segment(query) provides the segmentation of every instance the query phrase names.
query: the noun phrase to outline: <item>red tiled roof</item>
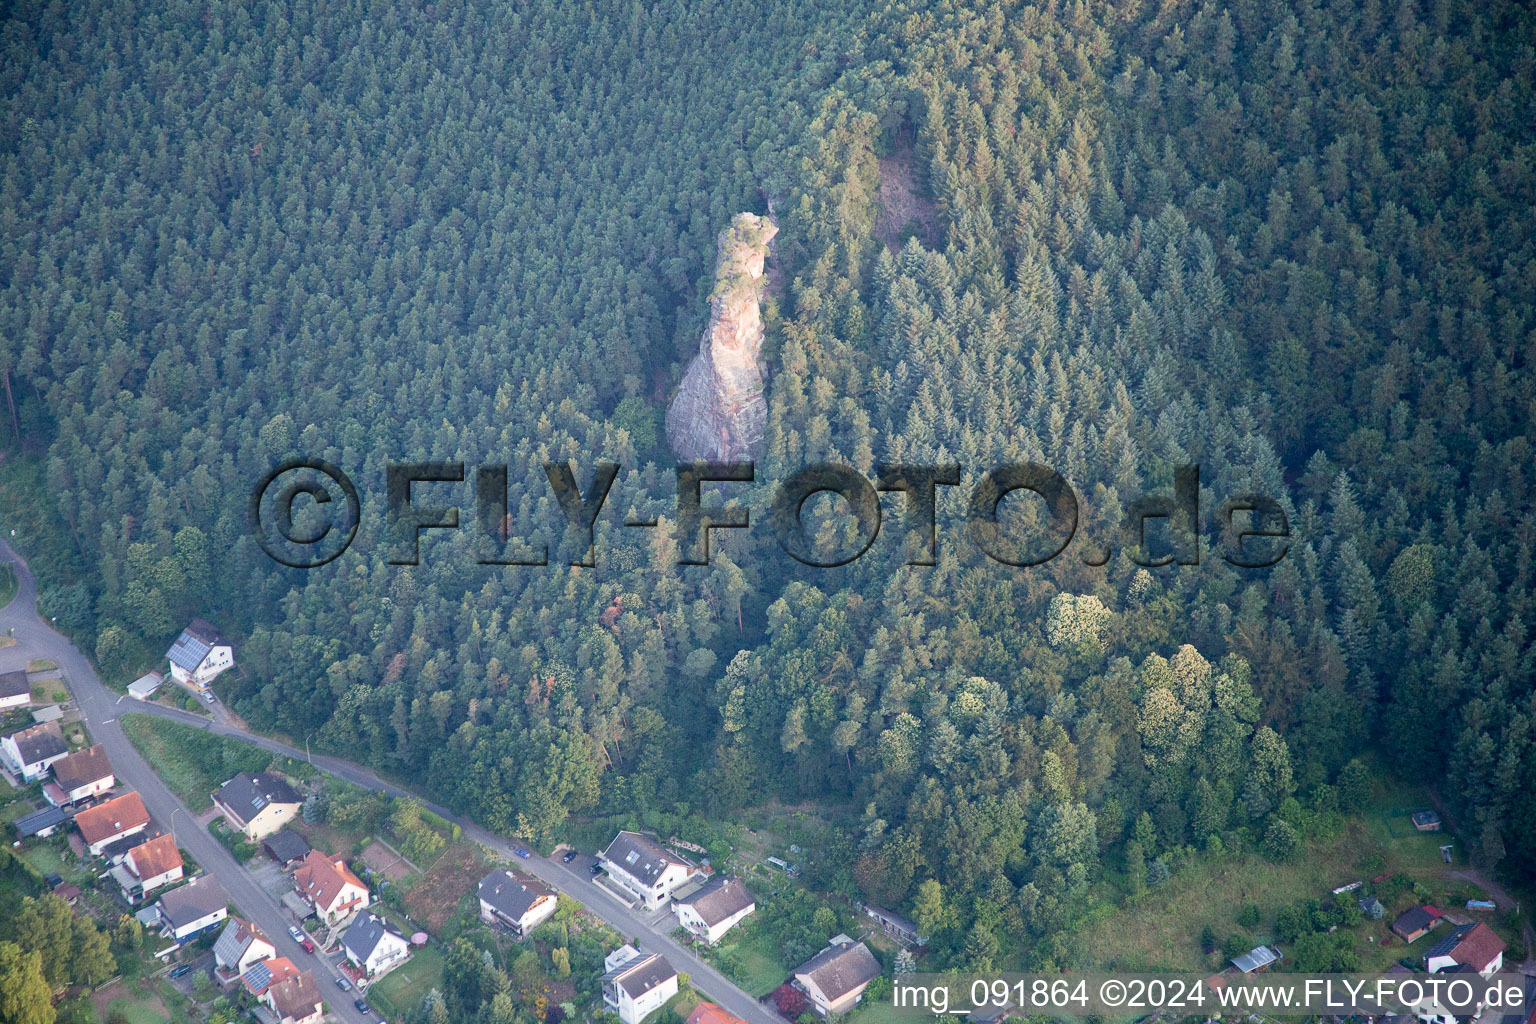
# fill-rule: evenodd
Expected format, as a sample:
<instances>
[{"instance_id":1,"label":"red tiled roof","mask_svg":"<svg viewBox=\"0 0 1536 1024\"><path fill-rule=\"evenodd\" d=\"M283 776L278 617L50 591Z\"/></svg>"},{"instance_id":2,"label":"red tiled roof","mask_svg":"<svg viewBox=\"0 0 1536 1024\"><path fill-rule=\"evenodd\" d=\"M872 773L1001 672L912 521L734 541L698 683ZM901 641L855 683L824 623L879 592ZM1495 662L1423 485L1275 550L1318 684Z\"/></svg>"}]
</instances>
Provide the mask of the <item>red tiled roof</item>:
<instances>
[{"instance_id":1,"label":"red tiled roof","mask_svg":"<svg viewBox=\"0 0 1536 1024\"><path fill-rule=\"evenodd\" d=\"M140 879L154 878L183 865L183 858L172 835L166 834L150 840L136 847L128 853L127 857L132 863L134 871Z\"/></svg>"},{"instance_id":2,"label":"red tiled roof","mask_svg":"<svg viewBox=\"0 0 1536 1024\"><path fill-rule=\"evenodd\" d=\"M1449 953L1457 963L1467 965L1481 972L1497 957L1507 949L1507 945L1487 924L1478 922Z\"/></svg>"},{"instance_id":3,"label":"red tiled roof","mask_svg":"<svg viewBox=\"0 0 1536 1024\"><path fill-rule=\"evenodd\" d=\"M709 1002L700 1002L686 1020L685 1024L747 1024L742 1019L726 1012L719 1005Z\"/></svg>"},{"instance_id":4,"label":"red tiled roof","mask_svg":"<svg viewBox=\"0 0 1536 1024\"><path fill-rule=\"evenodd\" d=\"M350 883L366 892L366 887L347 867L341 858L332 858L312 848L294 874L295 887L321 909L330 909L345 885Z\"/></svg>"},{"instance_id":5,"label":"red tiled roof","mask_svg":"<svg viewBox=\"0 0 1536 1024\"><path fill-rule=\"evenodd\" d=\"M1426 904L1421 908L1433 918L1438 919L1442 918L1444 916L1443 911L1432 905Z\"/></svg>"},{"instance_id":6,"label":"red tiled roof","mask_svg":"<svg viewBox=\"0 0 1536 1024\"><path fill-rule=\"evenodd\" d=\"M80 812L74 818L82 837L88 845L93 845L130 829L149 824L150 817L138 793L131 792Z\"/></svg>"}]
</instances>

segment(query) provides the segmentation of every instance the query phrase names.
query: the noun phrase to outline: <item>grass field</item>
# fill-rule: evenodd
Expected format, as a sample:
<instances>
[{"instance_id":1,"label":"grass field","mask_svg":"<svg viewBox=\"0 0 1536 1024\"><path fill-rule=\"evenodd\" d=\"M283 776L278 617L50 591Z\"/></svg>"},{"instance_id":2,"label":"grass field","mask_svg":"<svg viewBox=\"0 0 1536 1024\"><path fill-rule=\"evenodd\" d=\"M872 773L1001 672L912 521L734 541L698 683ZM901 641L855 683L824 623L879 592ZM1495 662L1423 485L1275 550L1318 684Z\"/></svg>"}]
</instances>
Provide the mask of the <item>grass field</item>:
<instances>
[{"instance_id":1,"label":"grass field","mask_svg":"<svg viewBox=\"0 0 1536 1024\"><path fill-rule=\"evenodd\" d=\"M90 877L90 870L67 866L59 853L49 844L45 842L28 846L19 853L21 858L41 874L57 873L68 881L77 883Z\"/></svg>"},{"instance_id":2,"label":"grass field","mask_svg":"<svg viewBox=\"0 0 1536 1024\"><path fill-rule=\"evenodd\" d=\"M6 607L16 596L18 589L18 580L13 566L9 562L0 564L0 608Z\"/></svg>"},{"instance_id":3,"label":"grass field","mask_svg":"<svg viewBox=\"0 0 1536 1024\"><path fill-rule=\"evenodd\" d=\"M722 941L717 951L720 955L715 965L747 992L755 997L762 997L777 987L788 976L788 969L779 961L776 949L771 949L769 940L755 929L748 929L736 942Z\"/></svg>"},{"instance_id":4,"label":"grass field","mask_svg":"<svg viewBox=\"0 0 1536 1024\"><path fill-rule=\"evenodd\" d=\"M405 908L428 932L440 937L444 927L457 912L464 896L473 890L489 868L478 844L462 842L448 848L425 875L409 883L405 900Z\"/></svg>"},{"instance_id":5,"label":"grass field","mask_svg":"<svg viewBox=\"0 0 1536 1024\"><path fill-rule=\"evenodd\" d=\"M1467 866L1465 851L1446 833L1419 833L1392 816L1394 810L1429 807L1424 789L1397 780L1378 778L1371 805L1360 817L1349 819L1336 840L1307 843L1303 853L1288 864L1275 864L1256 853L1187 866L1162 888L1147 894L1136 908L1103 908L1079 929L1079 947L1086 962L1113 970L1201 971L1220 966L1220 956L1202 953L1197 945L1202 929L1209 924L1219 939L1238 932L1258 942L1269 941L1274 912L1281 906L1307 898L1325 898L1333 887L1386 872L1403 872L1429 887L1436 897L1456 905L1476 889L1451 874ZM1393 907L1384 922L1366 922L1355 930L1362 970L1388 966L1410 951L1391 936L1389 928ZM1245 901L1258 905L1262 915L1259 927L1244 930L1235 919ZM1449 843L1455 845L1450 865L1444 862L1439 847Z\"/></svg>"},{"instance_id":6,"label":"grass field","mask_svg":"<svg viewBox=\"0 0 1536 1024\"><path fill-rule=\"evenodd\" d=\"M212 807L211 792L240 771L261 771L273 767L284 774L303 779L314 772L307 764L272 755L251 744L215 735L197 727L143 714L125 714L120 719L124 732L170 788L196 813Z\"/></svg>"},{"instance_id":7,"label":"grass field","mask_svg":"<svg viewBox=\"0 0 1536 1024\"><path fill-rule=\"evenodd\" d=\"M406 964L396 969L371 988L367 997L387 1019L399 1019L416 1008L431 989L440 985L443 971L443 957L435 945L429 945L416 951Z\"/></svg>"}]
</instances>

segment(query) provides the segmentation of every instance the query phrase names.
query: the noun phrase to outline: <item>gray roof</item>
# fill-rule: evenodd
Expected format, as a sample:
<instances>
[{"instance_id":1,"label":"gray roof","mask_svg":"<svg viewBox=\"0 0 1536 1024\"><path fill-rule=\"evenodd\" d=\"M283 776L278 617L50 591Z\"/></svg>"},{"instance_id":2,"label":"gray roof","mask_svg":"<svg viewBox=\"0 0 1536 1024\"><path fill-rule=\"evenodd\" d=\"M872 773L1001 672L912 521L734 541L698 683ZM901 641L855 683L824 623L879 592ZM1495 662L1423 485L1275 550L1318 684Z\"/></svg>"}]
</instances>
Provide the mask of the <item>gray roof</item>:
<instances>
[{"instance_id":1,"label":"gray roof","mask_svg":"<svg viewBox=\"0 0 1536 1024\"><path fill-rule=\"evenodd\" d=\"M690 896L675 901L680 904L691 906L703 921L711 927L754 905L755 897L735 877L717 876L706 883Z\"/></svg>"},{"instance_id":2,"label":"gray roof","mask_svg":"<svg viewBox=\"0 0 1536 1024\"><path fill-rule=\"evenodd\" d=\"M288 863L303 859L311 848L303 837L289 829L282 829L262 839L262 845L275 858L284 863Z\"/></svg>"},{"instance_id":3,"label":"gray roof","mask_svg":"<svg viewBox=\"0 0 1536 1024\"><path fill-rule=\"evenodd\" d=\"M71 754L54 763L53 768L55 779L66 792L85 787L113 775L113 769L102 745L98 745Z\"/></svg>"},{"instance_id":4,"label":"gray roof","mask_svg":"<svg viewBox=\"0 0 1536 1024\"><path fill-rule=\"evenodd\" d=\"M24 765L31 765L68 753L68 747L57 722L39 724L12 734L8 738L15 742Z\"/></svg>"},{"instance_id":5,"label":"gray roof","mask_svg":"<svg viewBox=\"0 0 1536 1024\"><path fill-rule=\"evenodd\" d=\"M0 698L14 697L24 694L30 696L30 686L28 682L27 673L23 670L0 673Z\"/></svg>"},{"instance_id":6,"label":"gray roof","mask_svg":"<svg viewBox=\"0 0 1536 1024\"><path fill-rule=\"evenodd\" d=\"M364 913L357 916L343 937L343 944L355 960L366 962L387 933L405 942L404 936L372 913Z\"/></svg>"},{"instance_id":7,"label":"gray roof","mask_svg":"<svg viewBox=\"0 0 1536 1024\"><path fill-rule=\"evenodd\" d=\"M175 665L189 672L194 671L206 658L213 646L219 645L223 642L218 629L202 619L194 619L178 637L167 653L168 659Z\"/></svg>"},{"instance_id":8,"label":"gray roof","mask_svg":"<svg viewBox=\"0 0 1536 1024\"><path fill-rule=\"evenodd\" d=\"M1249 973L1277 962L1280 958L1279 952L1271 947L1261 945L1256 947L1246 954L1233 958L1231 962L1244 973Z\"/></svg>"},{"instance_id":9,"label":"gray roof","mask_svg":"<svg viewBox=\"0 0 1536 1024\"><path fill-rule=\"evenodd\" d=\"M240 773L221 787L216 796L220 804L236 815L242 822L248 822L272 803L303 803L303 798L287 781L272 773Z\"/></svg>"},{"instance_id":10,"label":"gray roof","mask_svg":"<svg viewBox=\"0 0 1536 1024\"><path fill-rule=\"evenodd\" d=\"M691 863L666 851L643 834L621 830L604 853L604 857L647 886L654 885L669 865L676 864L691 868Z\"/></svg>"},{"instance_id":11,"label":"gray roof","mask_svg":"<svg viewBox=\"0 0 1536 1024\"><path fill-rule=\"evenodd\" d=\"M519 876L507 870L496 870L479 881L478 896L497 911L512 920L520 920L541 897L553 895L552 891L532 878Z\"/></svg>"},{"instance_id":12,"label":"gray roof","mask_svg":"<svg viewBox=\"0 0 1536 1024\"><path fill-rule=\"evenodd\" d=\"M831 1003L836 1001L855 989L879 976L881 969L879 962L862 942L842 941L829 946L794 971L797 976L809 976Z\"/></svg>"},{"instance_id":13,"label":"gray roof","mask_svg":"<svg viewBox=\"0 0 1536 1024\"><path fill-rule=\"evenodd\" d=\"M602 977L605 982L614 982L633 998L637 998L676 976L677 972L661 954L651 954L630 960Z\"/></svg>"},{"instance_id":14,"label":"gray roof","mask_svg":"<svg viewBox=\"0 0 1536 1024\"><path fill-rule=\"evenodd\" d=\"M237 964L254 940L259 938L265 941L265 936L256 925L238 918L230 917L215 943L214 952L219 961L232 966Z\"/></svg>"},{"instance_id":15,"label":"gray roof","mask_svg":"<svg viewBox=\"0 0 1536 1024\"><path fill-rule=\"evenodd\" d=\"M67 816L61 808L49 807L17 819L13 822L20 838L29 838L48 828L55 827L67 820Z\"/></svg>"},{"instance_id":16,"label":"gray roof","mask_svg":"<svg viewBox=\"0 0 1536 1024\"><path fill-rule=\"evenodd\" d=\"M226 906L229 898L217 881L210 876L203 876L163 894L157 902L162 916L178 928L209 915Z\"/></svg>"},{"instance_id":17,"label":"gray roof","mask_svg":"<svg viewBox=\"0 0 1536 1024\"><path fill-rule=\"evenodd\" d=\"M1471 932L1478 927L1476 922L1456 926L1449 934L1427 950L1425 954L1426 958L1447 955L1451 954Z\"/></svg>"},{"instance_id":18,"label":"gray roof","mask_svg":"<svg viewBox=\"0 0 1536 1024\"><path fill-rule=\"evenodd\" d=\"M1392 928L1402 933L1409 933L1422 931L1432 926L1437 919L1422 907L1416 907L1408 910L1393 921Z\"/></svg>"}]
</instances>

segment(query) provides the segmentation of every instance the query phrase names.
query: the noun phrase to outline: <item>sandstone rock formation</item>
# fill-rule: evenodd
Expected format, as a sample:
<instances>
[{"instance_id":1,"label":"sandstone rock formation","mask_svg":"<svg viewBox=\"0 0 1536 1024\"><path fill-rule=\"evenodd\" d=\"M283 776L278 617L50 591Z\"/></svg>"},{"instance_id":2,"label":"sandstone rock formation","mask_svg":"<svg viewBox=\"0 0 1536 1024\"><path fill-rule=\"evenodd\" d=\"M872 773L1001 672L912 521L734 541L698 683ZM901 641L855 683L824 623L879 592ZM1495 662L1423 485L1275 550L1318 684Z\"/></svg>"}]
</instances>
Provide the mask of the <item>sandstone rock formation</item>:
<instances>
[{"instance_id":1,"label":"sandstone rock formation","mask_svg":"<svg viewBox=\"0 0 1536 1024\"><path fill-rule=\"evenodd\" d=\"M716 283L710 297L711 315L698 352L692 361L666 414L666 431L671 448L679 461L703 460L710 462L744 461L761 457L766 419L766 407L759 356L763 338L759 302L764 283L764 268L769 243L779 229L771 218L741 212L720 236Z\"/></svg>"}]
</instances>

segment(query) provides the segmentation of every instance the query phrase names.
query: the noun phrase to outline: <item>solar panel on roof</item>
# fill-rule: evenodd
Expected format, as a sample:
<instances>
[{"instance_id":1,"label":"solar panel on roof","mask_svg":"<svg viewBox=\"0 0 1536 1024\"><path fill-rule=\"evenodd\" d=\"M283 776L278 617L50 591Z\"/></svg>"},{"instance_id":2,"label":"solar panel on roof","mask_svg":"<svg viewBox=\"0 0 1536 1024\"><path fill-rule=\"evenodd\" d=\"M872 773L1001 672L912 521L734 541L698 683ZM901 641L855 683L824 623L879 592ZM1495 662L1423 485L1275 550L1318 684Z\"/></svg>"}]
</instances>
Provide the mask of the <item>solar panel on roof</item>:
<instances>
[{"instance_id":1,"label":"solar panel on roof","mask_svg":"<svg viewBox=\"0 0 1536 1024\"><path fill-rule=\"evenodd\" d=\"M272 973L264 962L258 962L248 969L245 976L252 987L258 989L267 985L272 980Z\"/></svg>"},{"instance_id":2,"label":"solar panel on roof","mask_svg":"<svg viewBox=\"0 0 1536 1024\"><path fill-rule=\"evenodd\" d=\"M195 670L207 656L211 649L210 645L184 632L168 653L168 658L176 665L190 671Z\"/></svg>"}]
</instances>

